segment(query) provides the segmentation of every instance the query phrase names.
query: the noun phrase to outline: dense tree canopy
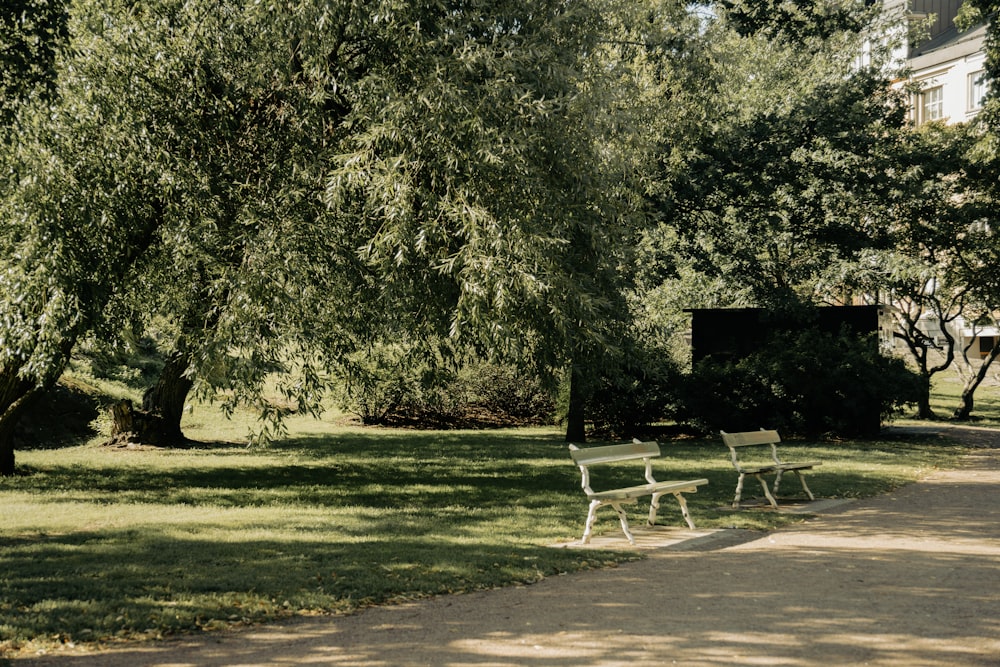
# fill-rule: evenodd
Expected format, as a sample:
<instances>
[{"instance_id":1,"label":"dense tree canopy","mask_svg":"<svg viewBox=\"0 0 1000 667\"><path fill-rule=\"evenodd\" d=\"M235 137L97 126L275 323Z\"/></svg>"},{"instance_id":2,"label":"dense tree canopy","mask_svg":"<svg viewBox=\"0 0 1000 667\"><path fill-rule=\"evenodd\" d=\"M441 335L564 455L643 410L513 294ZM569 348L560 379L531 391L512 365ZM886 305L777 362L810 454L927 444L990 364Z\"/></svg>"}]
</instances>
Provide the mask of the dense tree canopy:
<instances>
[{"instance_id":1,"label":"dense tree canopy","mask_svg":"<svg viewBox=\"0 0 1000 667\"><path fill-rule=\"evenodd\" d=\"M759 0L720 0L718 4L725 9L729 22L741 36L763 35L772 40L785 40L800 45L822 42L846 32L861 33L879 10L868 3L845 1L831 2L827 0L769 0L763 2Z\"/></svg>"},{"instance_id":2,"label":"dense tree canopy","mask_svg":"<svg viewBox=\"0 0 1000 667\"><path fill-rule=\"evenodd\" d=\"M91 34L78 39L54 61L54 97L36 95L17 108L16 127L2 153L3 180L0 184L0 253L5 259L0 296L0 450L4 473L12 469L12 426L30 398L57 380L79 335L100 319L117 281L125 279L154 240L163 212L162 201L148 195L162 184L163 175L154 168L147 128L127 114L120 113L109 91L94 90L90 68L97 62L114 59ZM78 16L68 22L70 34L79 31L85 16Z\"/></svg>"},{"instance_id":3,"label":"dense tree canopy","mask_svg":"<svg viewBox=\"0 0 1000 667\"><path fill-rule=\"evenodd\" d=\"M228 390L233 402L258 397L265 374L294 354L301 365L317 345L337 356L353 348L375 321L390 321L466 337L488 349L533 349L553 368L585 339L611 344L601 325L616 313L616 253L627 244L630 204L610 175L621 178L623 146L612 142L618 126L604 117L628 73L599 59L610 16L585 2L368 4L203 2L97 3L82 0L69 5L69 46L53 59L55 102L23 108L10 154L2 241L16 258L4 296L10 312L4 371L14 389L7 403L57 377L76 339L87 329L140 325L158 313L174 324L176 377ZM289 389L300 401L315 401L318 373L307 371L312 381ZM66 292L55 301L41 280L57 280ZM56 245L72 256L57 267Z\"/></svg>"},{"instance_id":4,"label":"dense tree canopy","mask_svg":"<svg viewBox=\"0 0 1000 667\"><path fill-rule=\"evenodd\" d=\"M79 337L159 328L168 335L168 364L143 406L179 429L180 409L191 386L281 416L263 397L266 378L279 374L279 389L296 409L315 409L330 382L349 382L367 353L380 346L442 362L468 353L511 360L540 374L570 378L574 408L612 376L653 375L648 341L665 342L651 320L676 326L680 305L764 305L817 300L864 289L875 252L890 247L924 263L931 242L946 244L954 281L982 273L991 236L979 222L996 196L997 90L992 86L976 151L940 153L907 127L905 99L880 61L861 68L853 57L882 27L876 11L862 3L724 1L708 6L656 0L394 2L370 1L126 0L18 0L0 14L0 116L5 134L0 186L0 340L0 470L13 471L12 425L26 400L55 381ZM988 69L994 77L998 66L995 28L990 30ZM995 2L977 1L978 17L995 18Z\"/></svg>"},{"instance_id":5,"label":"dense tree canopy","mask_svg":"<svg viewBox=\"0 0 1000 667\"><path fill-rule=\"evenodd\" d=\"M877 67L859 68L842 55L858 48L863 36L852 30L826 39L820 46L803 51L794 41L774 39L767 31L745 34L731 29L731 17L724 13L714 27L712 73L705 86L703 128L680 169L666 173L655 201L665 224L646 239L659 264L673 262L708 276L726 276L727 305L761 305L816 298L828 268L869 247L888 244L890 240L884 214L895 191L893 155L899 151L907 110L904 96L890 87L890 73Z\"/></svg>"},{"instance_id":6,"label":"dense tree canopy","mask_svg":"<svg viewBox=\"0 0 1000 667\"><path fill-rule=\"evenodd\" d=\"M67 16L63 0L8 0L0 10L0 126L7 127L13 120L18 108L34 99L46 98L54 92L55 77L54 68L56 52L67 36L66 31Z\"/></svg>"},{"instance_id":7,"label":"dense tree canopy","mask_svg":"<svg viewBox=\"0 0 1000 667\"><path fill-rule=\"evenodd\" d=\"M636 151L646 141L640 134L654 116L651 95L664 92L660 81L676 75L667 58L680 55L698 28L681 4L640 3L626 13L617 6L554 2L472 4L421 20L419 34L395 29L406 41L397 50L402 55L358 84L347 123L353 128L325 192L332 214L367 240L361 254L367 268L379 277L379 300L388 304L411 303L403 312L418 312L440 325L443 314L449 324L446 335L463 338L491 354L513 354L541 369L556 369L573 359L575 368L600 366L606 352L613 349L627 311L621 297L623 276L617 269L636 229L638 207Z\"/></svg>"}]
</instances>

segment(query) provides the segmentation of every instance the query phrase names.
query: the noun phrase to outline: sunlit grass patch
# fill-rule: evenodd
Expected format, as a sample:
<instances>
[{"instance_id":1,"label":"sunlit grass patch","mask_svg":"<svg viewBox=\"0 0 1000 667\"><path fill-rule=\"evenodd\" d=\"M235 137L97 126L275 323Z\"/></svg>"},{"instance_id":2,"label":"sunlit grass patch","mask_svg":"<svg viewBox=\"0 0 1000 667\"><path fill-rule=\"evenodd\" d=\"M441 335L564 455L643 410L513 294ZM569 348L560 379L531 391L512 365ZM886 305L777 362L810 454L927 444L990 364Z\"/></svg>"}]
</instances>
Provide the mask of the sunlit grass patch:
<instances>
[{"instance_id":1,"label":"sunlit grass patch","mask_svg":"<svg viewBox=\"0 0 1000 667\"><path fill-rule=\"evenodd\" d=\"M943 419L950 419L960 404L963 384L958 375L950 371L945 371L934 375L930 406L937 417ZM974 392L974 409L972 415L973 422L981 426L1000 426L1000 381L992 372Z\"/></svg>"}]
</instances>

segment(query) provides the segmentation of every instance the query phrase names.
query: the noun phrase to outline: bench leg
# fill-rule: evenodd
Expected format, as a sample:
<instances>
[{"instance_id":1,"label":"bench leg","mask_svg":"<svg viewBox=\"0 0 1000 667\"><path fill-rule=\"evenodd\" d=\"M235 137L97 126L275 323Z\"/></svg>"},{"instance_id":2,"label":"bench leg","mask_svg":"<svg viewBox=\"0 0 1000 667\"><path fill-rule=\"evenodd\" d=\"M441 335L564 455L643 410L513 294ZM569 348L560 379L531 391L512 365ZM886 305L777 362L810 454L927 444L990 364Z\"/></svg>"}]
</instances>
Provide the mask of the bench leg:
<instances>
[{"instance_id":1,"label":"bench leg","mask_svg":"<svg viewBox=\"0 0 1000 667\"><path fill-rule=\"evenodd\" d=\"M656 525L656 518L659 507L659 499L664 494L660 493L652 494L647 524L650 528Z\"/></svg>"},{"instance_id":2,"label":"bench leg","mask_svg":"<svg viewBox=\"0 0 1000 667\"><path fill-rule=\"evenodd\" d=\"M612 506L618 514L621 526L624 533L631 545L635 546L635 540L629 528L626 512L625 512L620 503L612 503Z\"/></svg>"},{"instance_id":3,"label":"bench leg","mask_svg":"<svg viewBox=\"0 0 1000 667\"><path fill-rule=\"evenodd\" d=\"M775 480L772 490L774 496L778 496L780 484L784 470L778 469L776 473Z\"/></svg>"},{"instance_id":4,"label":"bench leg","mask_svg":"<svg viewBox=\"0 0 1000 667\"><path fill-rule=\"evenodd\" d=\"M806 493L810 500L815 500L814 495L808 487L806 483L805 478L801 471L796 470L795 472L798 477L803 489Z\"/></svg>"},{"instance_id":5,"label":"bench leg","mask_svg":"<svg viewBox=\"0 0 1000 667\"><path fill-rule=\"evenodd\" d=\"M739 509L740 505L741 495L742 493L745 475L744 473L740 473L738 478L738 482L736 488L734 500L732 505L733 509Z\"/></svg>"},{"instance_id":6,"label":"bench leg","mask_svg":"<svg viewBox=\"0 0 1000 667\"><path fill-rule=\"evenodd\" d=\"M778 505L774 497L769 490L765 480L762 475L758 474L754 476L757 478L761 485L765 495L772 507L777 509Z\"/></svg>"},{"instance_id":7,"label":"bench leg","mask_svg":"<svg viewBox=\"0 0 1000 667\"><path fill-rule=\"evenodd\" d=\"M589 509L584 531L581 542L585 544L590 542L592 531L592 529L596 519L596 510L602 503L598 500L592 500Z\"/></svg>"},{"instance_id":8,"label":"bench leg","mask_svg":"<svg viewBox=\"0 0 1000 667\"><path fill-rule=\"evenodd\" d=\"M684 518L690 529L694 531L695 526L690 516L685 499L681 493L678 492L673 494L677 500Z\"/></svg>"}]
</instances>

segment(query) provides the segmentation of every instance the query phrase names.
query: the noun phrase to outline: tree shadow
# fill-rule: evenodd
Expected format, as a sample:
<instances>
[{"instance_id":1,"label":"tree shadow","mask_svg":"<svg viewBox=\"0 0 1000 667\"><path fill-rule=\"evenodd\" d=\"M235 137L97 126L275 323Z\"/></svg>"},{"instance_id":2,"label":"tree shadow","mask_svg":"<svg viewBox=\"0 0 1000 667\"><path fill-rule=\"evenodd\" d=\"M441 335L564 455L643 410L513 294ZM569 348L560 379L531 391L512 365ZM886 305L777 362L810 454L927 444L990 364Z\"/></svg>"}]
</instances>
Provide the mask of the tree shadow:
<instances>
[{"instance_id":1,"label":"tree shadow","mask_svg":"<svg viewBox=\"0 0 1000 667\"><path fill-rule=\"evenodd\" d=\"M766 550L726 549L709 553L663 555L599 572L546 579L534 586L431 599L414 606L380 607L356 616L285 621L276 629L245 630L204 642L151 644L106 655L53 657L44 663L65 666L187 664L214 665L277 662L416 665L421 664L517 665L527 667L582 667L618 664L648 666L674 663L706 665L755 664L916 664L934 667L993 664L998 626L992 592L997 580L994 554L975 555L886 549L873 559L869 553L837 548L772 551ZM449 567L467 562L494 568L495 553L459 545L451 558L424 565ZM342 546L310 545L325 571L335 569L344 554ZM271 563L280 545L243 545L252 558ZM155 616L160 610L147 602L128 602L127 615ZM194 542L186 546L202 553L207 563L220 556L211 544ZM165 546L152 540L137 555L157 558L152 550ZM272 580L259 577L260 592L274 593ZM208 568L193 576L222 577L222 571ZM71 615L74 606L58 607L58 614ZM514 558L531 557L530 551L516 551ZM134 600L145 600L145 591L135 591ZM244 613L232 605L219 611Z\"/></svg>"},{"instance_id":2,"label":"tree shadow","mask_svg":"<svg viewBox=\"0 0 1000 667\"><path fill-rule=\"evenodd\" d=\"M504 542L450 540L447 550L440 547L440 534L422 538L419 526L405 526L410 537L401 537L400 526L386 517L338 543L310 538L309 531L297 528L289 541L233 538L214 540L172 530L151 528L75 532L71 534L1 540L3 570L18 574L6 581L0 604L4 630L7 640L60 635L67 641L146 637L149 627L167 635L236 624L248 624L304 612L349 612L376 604L515 583L532 583L546 576L576 570L612 557ZM534 565L544 552L545 572ZM211 532L211 525L203 525L199 531Z\"/></svg>"},{"instance_id":3,"label":"tree shadow","mask_svg":"<svg viewBox=\"0 0 1000 667\"><path fill-rule=\"evenodd\" d=\"M61 383L36 398L28 407L16 426L14 441L16 449L24 450L37 449L57 449L78 445L98 434L92 425L103 406L102 399L82 386L70 383Z\"/></svg>"}]
</instances>

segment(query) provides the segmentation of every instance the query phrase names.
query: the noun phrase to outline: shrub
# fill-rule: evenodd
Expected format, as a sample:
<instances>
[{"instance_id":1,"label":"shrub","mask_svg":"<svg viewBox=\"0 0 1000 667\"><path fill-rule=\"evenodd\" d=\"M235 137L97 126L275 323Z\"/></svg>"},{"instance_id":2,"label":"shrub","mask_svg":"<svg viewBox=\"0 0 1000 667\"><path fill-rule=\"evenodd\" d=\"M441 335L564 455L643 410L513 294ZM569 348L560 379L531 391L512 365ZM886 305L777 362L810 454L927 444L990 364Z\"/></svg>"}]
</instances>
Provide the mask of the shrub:
<instances>
[{"instance_id":1,"label":"shrub","mask_svg":"<svg viewBox=\"0 0 1000 667\"><path fill-rule=\"evenodd\" d=\"M464 385L464 391L458 393L467 395L470 407L478 408L486 414L511 420L538 423L551 421L554 409L552 396L536 373L507 364L481 361L467 365L459 374L459 384Z\"/></svg>"},{"instance_id":2,"label":"shrub","mask_svg":"<svg viewBox=\"0 0 1000 667\"><path fill-rule=\"evenodd\" d=\"M650 425L660 421L674 411L681 375L676 365L667 354L639 345L629 347L617 366L602 372L597 380L587 405L586 413L592 422L596 435L612 438L630 438L649 430Z\"/></svg>"},{"instance_id":3,"label":"shrub","mask_svg":"<svg viewBox=\"0 0 1000 667\"><path fill-rule=\"evenodd\" d=\"M803 434L829 433L846 436L871 435L879 430L881 422L916 400L917 378L900 359L882 356L871 338L862 338L843 332L835 334L810 329L771 336L756 352L737 360L720 360L709 357L698 363L687 380L684 402L677 415L679 419L707 430L743 431L763 427Z\"/></svg>"},{"instance_id":4,"label":"shrub","mask_svg":"<svg viewBox=\"0 0 1000 667\"><path fill-rule=\"evenodd\" d=\"M399 408L407 395L413 393L419 375L415 360L405 347L398 345L377 345L363 354L357 353L347 360L345 372L338 386L337 399L343 409L358 416L365 425L382 424Z\"/></svg>"},{"instance_id":5,"label":"shrub","mask_svg":"<svg viewBox=\"0 0 1000 667\"><path fill-rule=\"evenodd\" d=\"M406 424L412 426L437 428L540 423L551 420L553 402L538 376L513 366L472 359L455 370L405 345L379 345L365 354L354 357L340 387L339 402L345 410L358 415L364 424Z\"/></svg>"}]
</instances>

